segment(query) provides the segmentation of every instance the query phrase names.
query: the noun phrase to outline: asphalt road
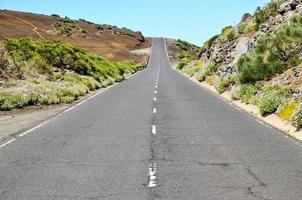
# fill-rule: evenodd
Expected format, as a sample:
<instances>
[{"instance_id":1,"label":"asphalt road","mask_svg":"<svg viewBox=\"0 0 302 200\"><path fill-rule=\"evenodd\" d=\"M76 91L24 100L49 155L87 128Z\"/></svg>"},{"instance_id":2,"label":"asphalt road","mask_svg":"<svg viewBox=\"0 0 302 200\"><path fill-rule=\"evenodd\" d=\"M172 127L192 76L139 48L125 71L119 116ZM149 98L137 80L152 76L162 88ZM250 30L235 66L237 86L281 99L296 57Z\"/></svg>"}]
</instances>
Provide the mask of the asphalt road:
<instances>
[{"instance_id":1,"label":"asphalt road","mask_svg":"<svg viewBox=\"0 0 302 200\"><path fill-rule=\"evenodd\" d=\"M35 200L48 199L71 200L94 199L119 200L154 200L158 199L173 200L177 199L186 200L302 200L302 147L299 143L273 128L259 122L254 118L230 105L211 93L192 82L172 69L169 65L163 39L154 39L152 55L149 67L131 78L111 88L33 131L0 148L0 200Z\"/></svg>"}]
</instances>

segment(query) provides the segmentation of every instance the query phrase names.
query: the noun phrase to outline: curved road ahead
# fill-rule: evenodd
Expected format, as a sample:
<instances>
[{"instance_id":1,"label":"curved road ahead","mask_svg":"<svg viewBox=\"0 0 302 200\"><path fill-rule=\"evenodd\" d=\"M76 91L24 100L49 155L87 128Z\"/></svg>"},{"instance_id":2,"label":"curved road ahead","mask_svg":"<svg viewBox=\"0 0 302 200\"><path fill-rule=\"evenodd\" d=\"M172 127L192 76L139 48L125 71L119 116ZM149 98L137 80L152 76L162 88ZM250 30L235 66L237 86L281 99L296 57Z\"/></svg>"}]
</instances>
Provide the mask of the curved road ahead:
<instances>
[{"instance_id":1,"label":"curved road ahead","mask_svg":"<svg viewBox=\"0 0 302 200\"><path fill-rule=\"evenodd\" d=\"M77 107L59 116L42 126L4 146L0 150L0 200L82 200L86 199L123 200L233 200L302 200L302 148L300 144L275 129L260 123L254 118L230 105L211 93L195 84L171 68L169 64L163 39L154 39L152 54L149 67L131 78L114 86Z\"/></svg>"}]
</instances>

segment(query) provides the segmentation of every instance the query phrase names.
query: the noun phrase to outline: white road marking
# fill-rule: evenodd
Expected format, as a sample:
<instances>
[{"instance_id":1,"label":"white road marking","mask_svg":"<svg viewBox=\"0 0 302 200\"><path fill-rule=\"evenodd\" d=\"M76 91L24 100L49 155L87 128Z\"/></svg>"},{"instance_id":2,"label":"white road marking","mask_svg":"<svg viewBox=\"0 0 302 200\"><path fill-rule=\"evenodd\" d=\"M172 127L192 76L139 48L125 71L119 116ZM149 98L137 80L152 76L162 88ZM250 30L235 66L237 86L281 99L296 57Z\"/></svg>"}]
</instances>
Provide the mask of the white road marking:
<instances>
[{"instance_id":1,"label":"white road marking","mask_svg":"<svg viewBox=\"0 0 302 200\"><path fill-rule=\"evenodd\" d=\"M157 99L158 98L154 97L154 101L157 101Z\"/></svg>"},{"instance_id":2,"label":"white road marking","mask_svg":"<svg viewBox=\"0 0 302 200\"><path fill-rule=\"evenodd\" d=\"M152 134L155 135L156 135L156 126L154 125L152 125Z\"/></svg>"},{"instance_id":3,"label":"white road marking","mask_svg":"<svg viewBox=\"0 0 302 200\"><path fill-rule=\"evenodd\" d=\"M149 176L148 187L151 188L155 187L157 186L156 179L157 167L156 163L153 163L149 165Z\"/></svg>"},{"instance_id":4,"label":"white road marking","mask_svg":"<svg viewBox=\"0 0 302 200\"><path fill-rule=\"evenodd\" d=\"M1 148L11 143L17 139L14 138L6 142L1 145L0 144L0 148Z\"/></svg>"},{"instance_id":5,"label":"white road marking","mask_svg":"<svg viewBox=\"0 0 302 200\"><path fill-rule=\"evenodd\" d=\"M155 87L156 88L158 88L157 84Z\"/></svg>"},{"instance_id":6,"label":"white road marking","mask_svg":"<svg viewBox=\"0 0 302 200\"><path fill-rule=\"evenodd\" d=\"M167 47L166 40L167 39L163 38L165 47L165 50L167 58L169 65L171 65L169 57Z\"/></svg>"},{"instance_id":7,"label":"white road marking","mask_svg":"<svg viewBox=\"0 0 302 200\"><path fill-rule=\"evenodd\" d=\"M157 94L157 91L155 89L154 94Z\"/></svg>"},{"instance_id":8,"label":"white road marking","mask_svg":"<svg viewBox=\"0 0 302 200\"><path fill-rule=\"evenodd\" d=\"M153 108L153 114L157 113L157 109L155 108Z\"/></svg>"},{"instance_id":9,"label":"white road marking","mask_svg":"<svg viewBox=\"0 0 302 200\"><path fill-rule=\"evenodd\" d=\"M48 122L52 119L48 120L40 124L35 127L28 130L17 136L18 137L22 137L31 132L39 128L48 123Z\"/></svg>"}]
</instances>

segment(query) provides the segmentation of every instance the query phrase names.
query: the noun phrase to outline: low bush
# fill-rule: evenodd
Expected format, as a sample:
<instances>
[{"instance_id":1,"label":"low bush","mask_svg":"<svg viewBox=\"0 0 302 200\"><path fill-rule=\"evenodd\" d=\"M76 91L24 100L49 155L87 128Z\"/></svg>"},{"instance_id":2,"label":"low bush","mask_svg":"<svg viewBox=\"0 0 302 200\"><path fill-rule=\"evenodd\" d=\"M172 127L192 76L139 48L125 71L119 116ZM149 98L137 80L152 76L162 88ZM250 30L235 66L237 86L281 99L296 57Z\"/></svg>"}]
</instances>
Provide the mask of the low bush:
<instances>
[{"instance_id":1,"label":"low bush","mask_svg":"<svg viewBox=\"0 0 302 200\"><path fill-rule=\"evenodd\" d=\"M291 123L292 121L292 125L296 127L297 129L301 129L302 127L302 107L300 104L300 107L299 107L297 112L296 112L292 118Z\"/></svg>"},{"instance_id":2,"label":"low bush","mask_svg":"<svg viewBox=\"0 0 302 200\"><path fill-rule=\"evenodd\" d=\"M259 106L259 110L261 115L264 116L274 113L276 110L277 112L278 107L285 102L291 97L292 91L291 87L285 86L283 86L279 84L273 84L275 85L270 85L265 88L263 97L260 99Z\"/></svg>"},{"instance_id":3,"label":"low bush","mask_svg":"<svg viewBox=\"0 0 302 200\"><path fill-rule=\"evenodd\" d=\"M232 75L228 76L226 78L222 78L220 79L215 87L215 88L218 92L219 93L221 94L227 91L231 85L234 85L237 81L238 83L237 79L238 79L236 75Z\"/></svg>"},{"instance_id":4,"label":"low bush","mask_svg":"<svg viewBox=\"0 0 302 200\"><path fill-rule=\"evenodd\" d=\"M235 92L232 96L233 99L236 100L240 100L246 103L247 104L252 104L257 105L259 100L258 96L257 95L258 91L262 89L263 85L261 84L254 84L256 85L250 84L243 84L242 86L241 84L239 90Z\"/></svg>"},{"instance_id":5,"label":"low bush","mask_svg":"<svg viewBox=\"0 0 302 200\"><path fill-rule=\"evenodd\" d=\"M302 62L301 52L302 50L302 17L300 16L292 19L289 24L283 26L273 33L269 33L264 36L258 40L255 49L251 52L242 55L239 59L237 63L237 67L239 71L239 75L241 83L249 83L254 82L259 80L268 79L274 75L282 72L288 68L296 66Z\"/></svg>"},{"instance_id":6,"label":"low bush","mask_svg":"<svg viewBox=\"0 0 302 200\"><path fill-rule=\"evenodd\" d=\"M16 93L18 94L5 93L1 92L0 95L0 109L3 110L8 111L14 108L18 107L20 108L28 105L30 101L30 100L23 95Z\"/></svg>"},{"instance_id":7,"label":"low bush","mask_svg":"<svg viewBox=\"0 0 302 200\"><path fill-rule=\"evenodd\" d=\"M221 32L221 36L220 36L223 40L227 41L231 41L235 39L236 38L236 34L234 28L232 26L228 26L224 28L223 28Z\"/></svg>"},{"instance_id":8,"label":"low bush","mask_svg":"<svg viewBox=\"0 0 302 200\"><path fill-rule=\"evenodd\" d=\"M271 16L273 17L277 15L278 14L278 10L279 6L286 0L272 0L272 1L268 3L265 7L261 8L262 7L258 7L254 15L254 22L257 26L258 27L262 24Z\"/></svg>"},{"instance_id":9,"label":"low bush","mask_svg":"<svg viewBox=\"0 0 302 200\"><path fill-rule=\"evenodd\" d=\"M198 62L191 66L189 66L182 69L184 70L181 70L189 76L192 77L196 75L204 70L204 62L202 61L198 61Z\"/></svg>"},{"instance_id":10,"label":"low bush","mask_svg":"<svg viewBox=\"0 0 302 200\"><path fill-rule=\"evenodd\" d=\"M247 34L257 31L257 27L255 23L251 23L243 22L239 24L238 29L238 33L241 34Z\"/></svg>"},{"instance_id":11,"label":"low bush","mask_svg":"<svg viewBox=\"0 0 302 200\"><path fill-rule=\"evenodd\" d=\"M248 26L248 23L244 22L243 22L239 24L238 27L238 33L240 34L244 34L247 26Z\"/></svg>"},{"instance_id":12,"label":"low bush","mask_svg":"<svg viewBox=\"0 0 302 200\"><path fill-rule=\"evenodd\" d=\"M75 100L84 95L90 90L84 83L72 80L60 81L47 81L36 79L32 79L25 81L16 81L14 86L10 87L11 91L6 91L0 92L0 110L4 110L8 111L17 108L21 108L32 105L46 105L62 103L70 103Z\"/></svg>"},{"instance_id":13,"label":"low bush","mask_svg":"<svg viewBox=\"0 0 302 200\"><path fill-rule=\"evenodd\" d=\"M197 53L200 49L200 47L196 45L190 43L186 41L178 39L176 45L182 50L187 52L190 51L197 51Z\"/></svg>"},{"instance_id":14,"label":"low bush","mask_svg":"<svg viewBox=\"0 0 302 200\"><path fill-rule=\"evenodd\" d=\"M69 103L75 100L89 92L109 85L121 80L140 69L135 62L128 61L113 63L97 55L89 53L84 50L62 42L48 42L34 41L28 38L21 39L6 39L3 44L12 63L19 72L21 77L27 80L22 80L6 82L0 88L0 110L10 110L16 108L21 108L26 106L43 104L47 105L61 103ZM64 73L60 72L53 71L64 71Z\"/></svg>"},{"instance_id":15,"label":"low bush","mask_svg":"<svg viewBox=\"0 0 302 200\"><path fill-rule=\"evenodd\" d=\"M116 80L121 80L125 72L128 73L136 70L136 65L131 62L113 63L95 54L89 53L84 50L62 42L44 42L34 41L28 38L18 40L14 39L6 39L4 42L5 47L14 61L14 62L20 69L26 63L32 62L34 63L38 63L38 68L41 73L49 73L53 67L69 70L71 70L81 75L92 76L96 80L100 82L105 80L111 77Z\"/></svg>"},{"instance_id":16,"label":"low bush","mask_svg":"<svg viewBox=\"0 0 302 200\"><path fill-rule=\"evenodd\" d=\"M214 85L215 81L215 76L208 76L205 78L205 82L209 85Z\"/></svg>"},{"instance_id":17,"label":"low bush","mask_svg":"<svg viewBox=\"0 0 302 200\"><path fill-rule=\"evenodd\" d=\"M234 30L230 31L226 36L226 38L228 41L232 41L232 40L236 39L236 34Z\"/></svg>"},{"instance_id":18,"label":"low bush","mask_svg":"<svg viewBox=\"0 0 302 200\"><path fill-rule=\"evenodd\" d=\"M204 47L207 49L210 49L212 46L214 41L218 38L219 38L220 35L214 35L213 37L208 40L204 43Z\"/></svg>"},{"instance_id":19,"label":"low bush","mask_svg":"<svg viewBox=\"0 0 302 200\"><path fill-rule=\"evenodd\" d=\"M293 100L295 101L291 101L287 103L282 107L280 111L280 115L279 115L281 119L288 121L290 120L296 111L298 106L298 105L297 101Z\"/></svg>"},{"instance_id":20,"label":"low bush","mask_svg":"<svg viewBox=\"0 0 302 200\"><path fill-rule=\"evenodd\" d=\"M185 60L186 61L182 61L178 64L177 69L179 70L183 70L184 67L188 65L189 61Z\"/></svg>"},{"instance_id":21,"label":"low bush","mask_svg":"<svg viewBox=\"0 0 302 200\"><path fill-rule=\"evenodd\" d=\"M216 65L212 64L211 64L207 67L206 68L203 64L202 68L200 68L197 72L195 76L198 81L201 82L206 81L207 79L207 77L213 77L217 71L218 69ZM209 78L207 82L213 84L213 82L209 80L213 80L211 78Z\"/></svg>"},{"instance_id":22,"label":"low bush","mask_svg":"<svg viewBox=\"0 0 302 200\"><path fill-rule=\"evenodd\" d=\"M215 74L217 72L218 68L216 65L212 64L210 64L205 70L204 72L205 76L211 76Z\"/></svg>"}]
</instances>

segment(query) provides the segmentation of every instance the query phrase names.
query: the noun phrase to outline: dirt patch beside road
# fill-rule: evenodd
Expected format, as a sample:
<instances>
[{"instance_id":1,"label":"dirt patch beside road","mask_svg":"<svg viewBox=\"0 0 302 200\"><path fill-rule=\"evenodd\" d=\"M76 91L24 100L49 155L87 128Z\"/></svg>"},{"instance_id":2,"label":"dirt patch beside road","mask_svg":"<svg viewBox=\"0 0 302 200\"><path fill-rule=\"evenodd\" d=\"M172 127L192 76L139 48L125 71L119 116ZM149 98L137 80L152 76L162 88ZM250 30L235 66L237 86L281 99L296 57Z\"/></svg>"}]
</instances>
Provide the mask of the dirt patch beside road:
<instances>
[{"instance_id":1,"label":"dirt patch beside road","mask_svg":"<svg viewBox=\"0 0 302 200\"><path fill-rule=\"evenodd\" d=\"M29 128L37 125L48 119L49 119L55 116L60 113L68 107L70 107L67 105L58 105L54 106L49 106L38 109L37 108L33 109L26 109L28 110L22 112L18 111L6 112L0 112L0 141L4 140L22 131L24 131Z\"/></svg>"}]
</instances>

